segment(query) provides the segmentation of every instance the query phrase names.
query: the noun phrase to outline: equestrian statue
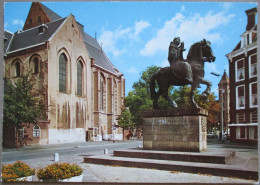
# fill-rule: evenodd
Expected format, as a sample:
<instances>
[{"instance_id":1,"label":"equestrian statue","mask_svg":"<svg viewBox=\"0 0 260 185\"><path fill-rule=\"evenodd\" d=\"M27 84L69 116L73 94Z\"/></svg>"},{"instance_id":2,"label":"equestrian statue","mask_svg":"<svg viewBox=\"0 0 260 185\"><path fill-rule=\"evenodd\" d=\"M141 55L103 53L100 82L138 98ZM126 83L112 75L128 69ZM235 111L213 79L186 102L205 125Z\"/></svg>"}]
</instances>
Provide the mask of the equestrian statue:
<instances>
[{"instance_id":1,"label":"equestrian statue","mask_svg":"<svg viewBox=\"0 0 260 185\"><path fill-rule=\"evenodd\" d=\"M176 108L178 107L175 101L172 100L168 95L168 90L171 85L178 86L191 85L190 100L190 105L193 106L198 107L197 103L194 100L194 93L199 84L204 84L207 86L206 90L202 94L202 96L206 97L209 95L212 85L210 81L204 79L204 62L214 62L216 58L213 53L210 42L204 39L202 41L194 43L190 48L186 60L183 59L184 43L180 41L180 37L175 37L169 46L168 60L171 66L162 68L158 71L151 77L150 86L150 91L151 97L153 101L153 108L158 110L158 99L161 95L164 97L171 107ZM159 88L157 92L155 90L155 84L156 80Z\"/></svg>"}]
</instances>

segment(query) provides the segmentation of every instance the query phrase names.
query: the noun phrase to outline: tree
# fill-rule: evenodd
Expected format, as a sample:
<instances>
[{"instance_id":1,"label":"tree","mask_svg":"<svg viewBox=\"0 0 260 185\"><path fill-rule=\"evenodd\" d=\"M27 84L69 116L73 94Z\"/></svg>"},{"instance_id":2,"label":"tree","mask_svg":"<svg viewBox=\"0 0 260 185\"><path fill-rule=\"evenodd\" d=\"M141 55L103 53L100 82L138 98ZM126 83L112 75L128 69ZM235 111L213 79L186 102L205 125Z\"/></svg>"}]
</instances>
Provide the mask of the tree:
<instances>
[{"instance_id":1,"label":"tree","mask_svg":"<svg viewBox=\"0 0 260 185\"><path fill-rule=\"evenodd\" d=\"M129 107L132 116L132 120L135 126L138 127L142 126L143 121L142 120L141 112L144 110L152 109L153 103L150 97L150 80L153 74L161 68L157 66L148 66L145 71L142 72L139 80L133 84L133 90L129 92L126 98L126 106ZM208 118L208 122L213 123L217 119L217 115L219 111L219 104L215 101L215 97L213 93L209 95L207 100L200 95L197 89L194 94L195 101L197 102L199 106L207 110L208 110L209 114ZM179 108L184 108L190 106L190 96L191 86L185 86L175 87L171 86L169 89L169 97L173 99L177 104ZM168 102L163 99L165 98L160 97L158 103L161 108L169 108Z\"/></svg>"},{"instance_id":2,"label":"tree","mask_svg":"<svg viewBox=\"0 0 260 185\"><path fill-rule=\"evenodd\" d=\"M132 121L132 116L129 110L130 109L128 109L124 107L120 110L122 110L121 114L118 119L118 122L119 126L120 126L125 129L128 128L133 128L134 126L133 122Z\"/></svg>"},{"instance_id":3,"label":"tree","mask_svg":"<svg viewBox=\"0 0 260 185\"><path fill-rule=\"evenodd\" d=\"M22 124L37 124L39 119L44 119L46 116L47 109L45 104L42 102L43 100L40 95L38 90L33 89L34 83L34 79L28 74L20 77L14 80L13 83L9 80L5 80L4 98L4 102L3 111L4 109L3 124L5 126L13 126L17 128L22 126Z\"/></svg>"},{"instance_id":4,"label":"tree","mask_svg":"<svg viewBox=\"0 0 260 185\"><path fill-rule=\"evenodd\" d=\"M127 108L128 106L132 116L132 123L133 121L135 127L139 127L143 124L142 119L141 113L143 110L152 109L152 105L153 103L150 97L150 90L149 92L150 84L150 80L153 74L158 71L161 67L154 66L150 66L146 68L146 70L141 73L141 76L139 80L133 84L133 91L129 92L127 97L126 98L126 106Z\"/></svg>"}]
</instances>

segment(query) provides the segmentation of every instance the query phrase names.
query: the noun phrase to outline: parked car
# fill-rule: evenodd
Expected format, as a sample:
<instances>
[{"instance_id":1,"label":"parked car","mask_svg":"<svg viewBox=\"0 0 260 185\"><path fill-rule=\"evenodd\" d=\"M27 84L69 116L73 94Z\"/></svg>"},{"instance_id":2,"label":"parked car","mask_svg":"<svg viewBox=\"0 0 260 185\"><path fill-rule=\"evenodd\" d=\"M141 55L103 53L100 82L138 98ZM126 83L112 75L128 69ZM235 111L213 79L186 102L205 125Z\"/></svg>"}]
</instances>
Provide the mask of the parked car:
<instances>
[{"instance_id":1,"label":"parked car","mask_svg":"<svg viewBox=\"0 0 260 185\"><path fill-rule=\"evenodd\" d=\"M214 132L208 132L207 137L209 139L216 139L218 137L216 133Z\"/></svg>"}]
</instances>

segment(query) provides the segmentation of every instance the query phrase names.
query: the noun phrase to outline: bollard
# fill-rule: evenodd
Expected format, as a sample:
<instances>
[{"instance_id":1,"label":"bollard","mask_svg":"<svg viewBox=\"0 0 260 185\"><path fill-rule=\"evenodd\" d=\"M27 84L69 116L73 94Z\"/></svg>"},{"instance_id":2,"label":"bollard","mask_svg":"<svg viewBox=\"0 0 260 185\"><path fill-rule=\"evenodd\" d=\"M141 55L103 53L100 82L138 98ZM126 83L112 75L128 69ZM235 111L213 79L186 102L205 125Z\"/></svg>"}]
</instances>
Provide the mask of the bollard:
<instances>
[{"instance_id":1,"label":"bollard","mask_svg":"<svg viewBox=\"0 0 260 185\"><path fill-rule=\"evenodd\" d=\"M59 155L60 154L56 153L54 155L54 160L55 162L59 161Z\"/></svg>"},{"instance_id":2,"label":"bollard","mask_svg":"<svg viewBox=\"0 0 260 185\"><path fill-rule=\"evenodd\" d=\"M104 149L104 154L108 154L108 149Z\"/></svg>"}]
</instances>

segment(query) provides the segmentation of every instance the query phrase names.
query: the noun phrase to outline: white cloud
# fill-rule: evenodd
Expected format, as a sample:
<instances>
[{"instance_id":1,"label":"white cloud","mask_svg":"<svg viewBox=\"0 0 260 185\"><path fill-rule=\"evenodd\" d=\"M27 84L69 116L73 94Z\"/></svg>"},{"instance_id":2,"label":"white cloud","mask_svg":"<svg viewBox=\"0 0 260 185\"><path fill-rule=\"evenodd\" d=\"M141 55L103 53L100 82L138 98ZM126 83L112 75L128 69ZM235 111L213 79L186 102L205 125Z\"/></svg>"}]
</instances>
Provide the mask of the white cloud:
<instances>
[{"instance_id":1,"label":"white cloud","mask_svg":"<svg viewBox=\"0 0 260 185\"><path fill-rule=\"evenodd\" d=\"M24 21L19 19L16 19L12 21L13 26L14 25L17 25L23 27L24 25Z\"/></svg>"},{"instance_id":2,"label":"white cloud","mask_svg":"<svg viewBox=\"0 0 260 185\"><path fill-rule=\"evenodd\" d=\"M137 36L145 29L151 25L149 22L141 20L141 21L135 23L135 26L134 31L135 29L134 35Z\"/></svg>"},{"instance_id":3,"label":"white cloud","mask_svg":"<svg viewBox=\"0 0 260 185\"><path fill-rule=\"evenodd\" d=\"M154 38L150 39L140 53L145 56L152 56L156 54L156 52L163 51L168 51L169 42L173 40L174 37L179 36L185 43L186 53L192 43L196 42L204 38L211 41L211 43L215 43L221 41L221 34L213 30L228 23L235 15L227 15L223 12L218 13L214 14L210 11L207 15L203 16L198 14L194 14L189 16L185 16L181 13L177 13L171 20L166 21L162 28L158 30Z\"/></svg>"},{"instance_id":4,"label":"white cloud","mask_svg":"<svg viewBox=\"0 0 260 185\"><path fill-rule=\"evenodd\" d=\"M131 28L121 29L123 28L119 27L114 31L104 31L100 37L99 40L100 44L101 42L102 44L103 49L107 52L109 52L116 56L120 55L125 52L125 50L124 48L120 49L119 50L116 46L118 40L123 39L128 36L128 35L131 31Z\"/></svg>"},{"instance_id":5,"label":"white cloud","mask_svg":"<svg viewBox=\"0 0 260 185\"><path fill-rule=\"evenodd\" d=\"M135 42L139 40L139 34L145 29L150 26L150 23L146 21L141 20L141 21L136 22L132 27L122 28L122 26L119 26L116 30L112 31L104 31L101 36L100 35L99 42L103 44L102 45L103 48L106 52L111 53L115 56L118 56L126 52L130 42ZM127 44L121 44L124 43L127 42ZM119 43L120 45L120 50L119 47Z\"/></svg>"}]
</instances>

